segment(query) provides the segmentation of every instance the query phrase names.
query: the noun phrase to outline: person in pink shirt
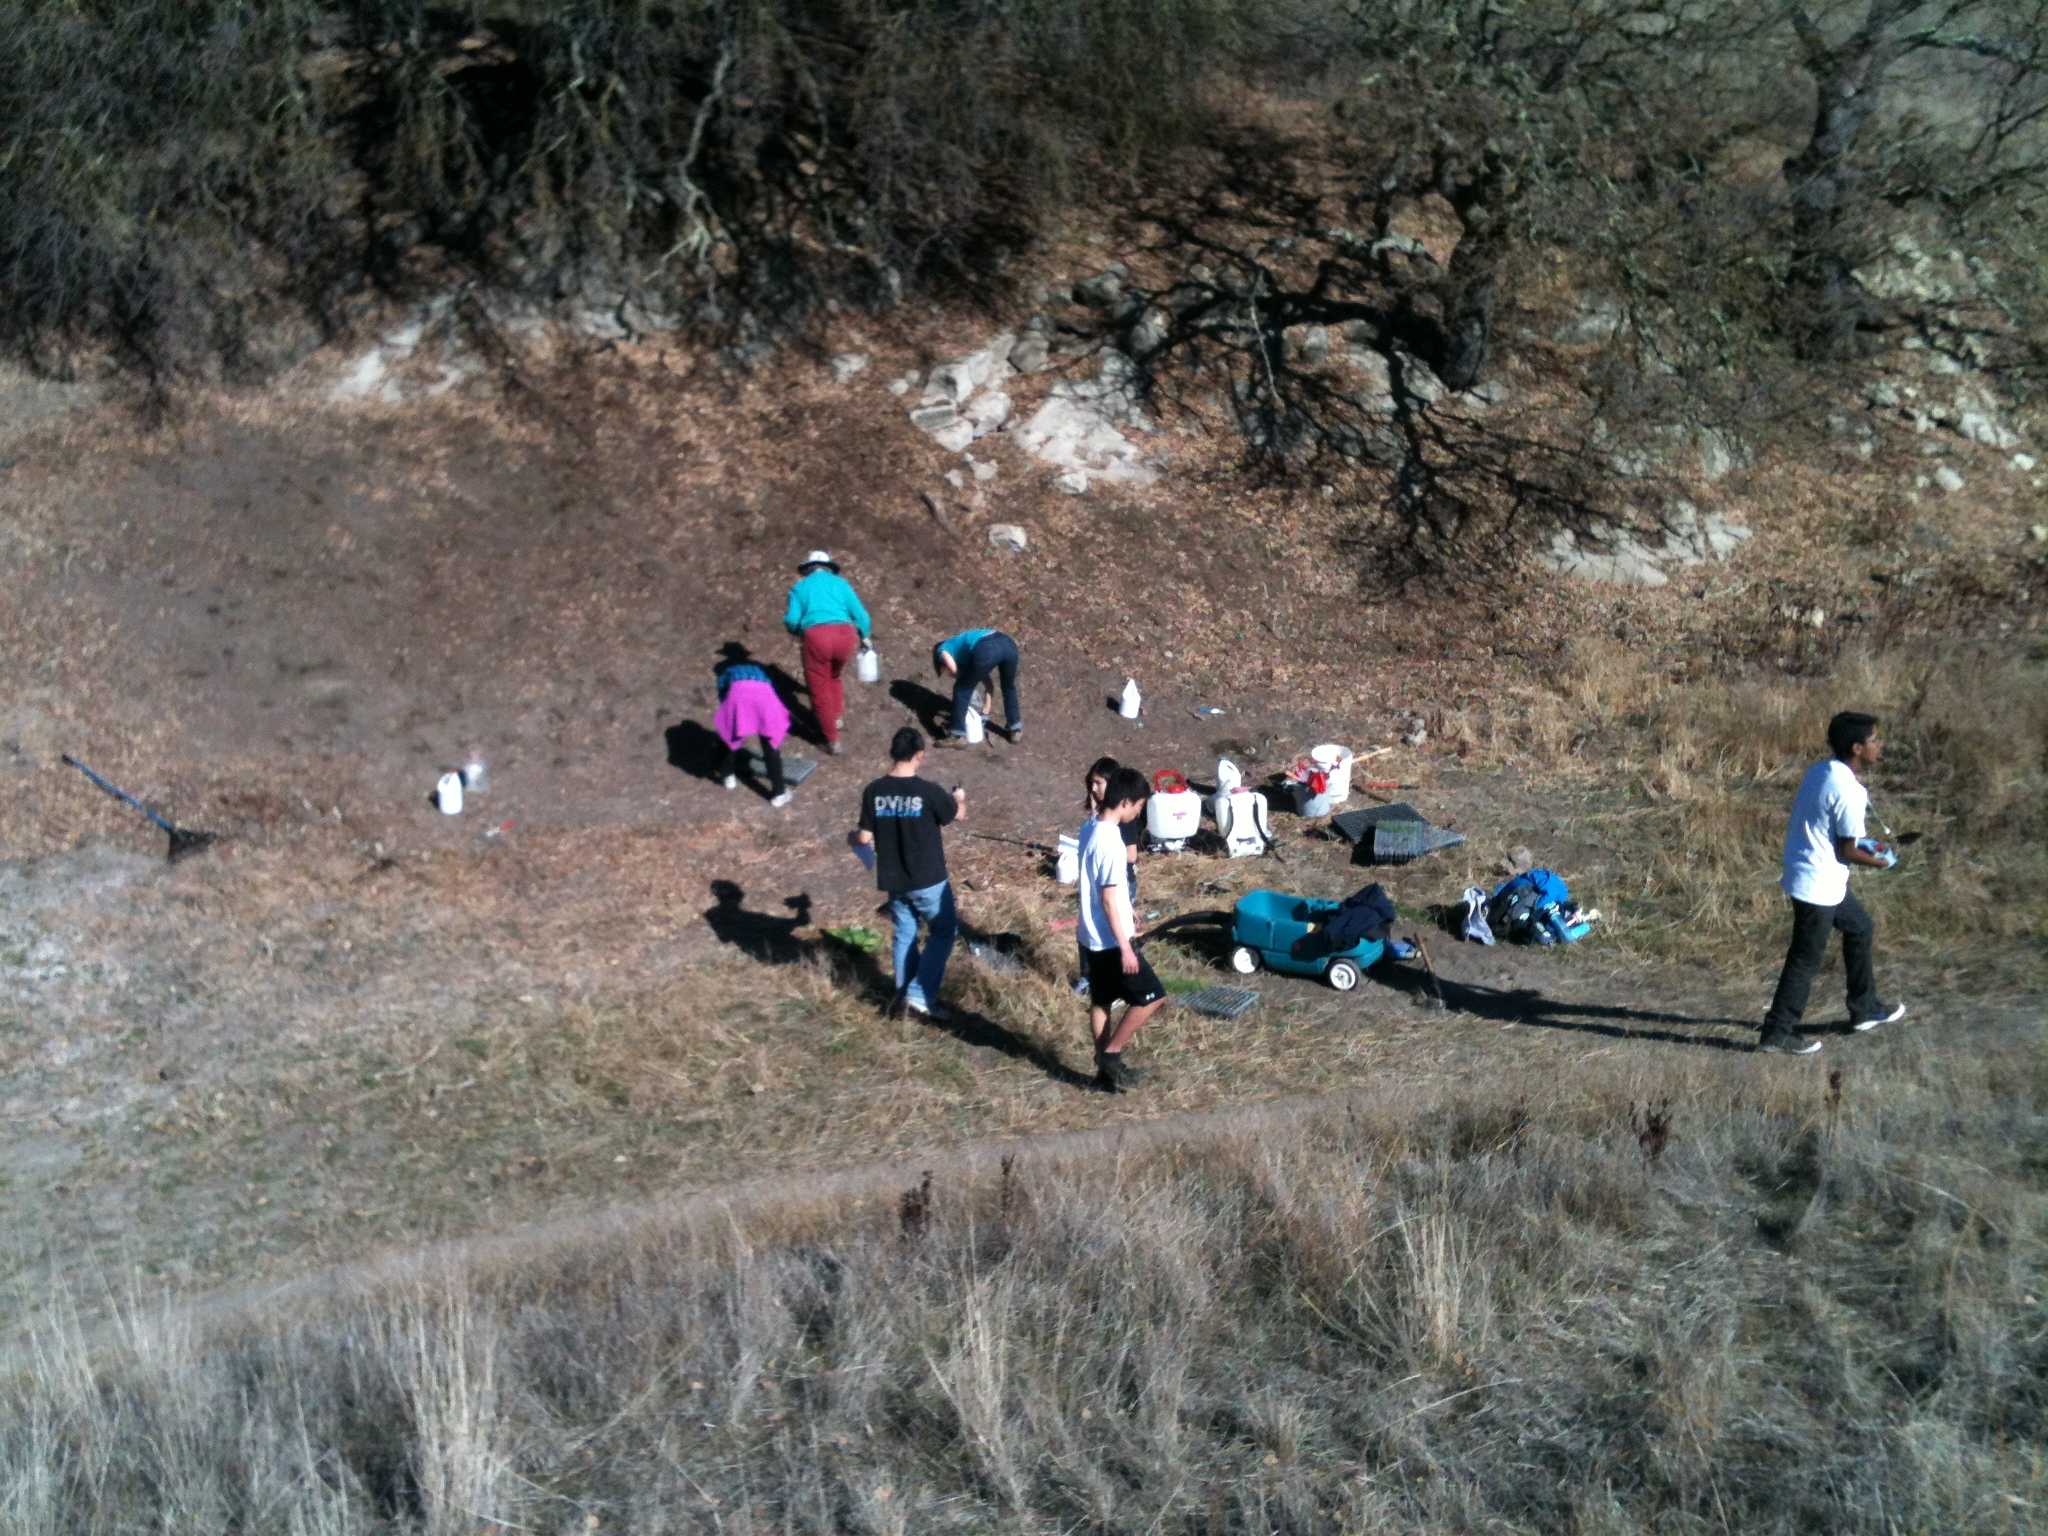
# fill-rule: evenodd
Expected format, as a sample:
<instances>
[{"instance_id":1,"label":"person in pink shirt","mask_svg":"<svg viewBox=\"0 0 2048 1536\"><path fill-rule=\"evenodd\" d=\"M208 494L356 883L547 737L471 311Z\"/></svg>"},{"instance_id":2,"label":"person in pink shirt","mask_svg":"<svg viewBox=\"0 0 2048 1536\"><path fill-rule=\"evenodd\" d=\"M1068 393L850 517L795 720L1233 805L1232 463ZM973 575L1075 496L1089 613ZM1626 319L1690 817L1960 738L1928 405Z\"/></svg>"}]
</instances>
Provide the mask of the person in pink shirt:
<instances>
[{"instance_id":1,"label":"person in pink shirt","mask_svg":"<svg viewBox=\"0 0 2048 1536\"><path fill-rule=\"evenodd\" d=\"M725 751L720 770L725 789L737 789L737 751L747 736L757 736L769 779L772 806L782 808L792 802L779 749L790 728L789 712L764 668L753 661L745 645L729 641L715 670L719 700L713 725Z\"/></svg>"}]
</instances>

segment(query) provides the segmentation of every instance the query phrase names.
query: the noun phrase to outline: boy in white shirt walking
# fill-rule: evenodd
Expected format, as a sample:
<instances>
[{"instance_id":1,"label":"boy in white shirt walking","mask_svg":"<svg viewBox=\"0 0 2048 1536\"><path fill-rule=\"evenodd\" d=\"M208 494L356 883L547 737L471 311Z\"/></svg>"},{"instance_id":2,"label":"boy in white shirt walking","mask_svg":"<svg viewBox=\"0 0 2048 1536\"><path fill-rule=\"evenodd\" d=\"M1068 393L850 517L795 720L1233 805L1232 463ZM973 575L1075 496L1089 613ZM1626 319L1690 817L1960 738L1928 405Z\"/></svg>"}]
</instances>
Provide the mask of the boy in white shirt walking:
<instances>
[{"instance_id":1,"label":"boy in white shirt walking","mask_svg":"<svg viewBox=\"0 0 2048 1536\"><path fill-rule=\"evenodd\" d=\"M1123 1092L1138 1082L1143 1074L1123 1062L1123 1049L1158 1009L1167 995L1150 966L1134 949L1136 925L1129 893L1128 867L1121 827L1143 811L1147 790L1143 776L1134 769L1120 768L1110 776L1096 815L1081 829L1078 937L1089 987L1090 1021L1099 1082L1110 1091ZM1121 997L1128 1009L1112 1032L1109 1009Z\"/></svg>"},{"instance_id":2,"label":"boy in white shirt walking","mask_svg":"<svg viewBox=\"0 0 2048 1536\"><path fill-rule=\"evenodd\" d=\"M1896 857L1862 848L1869 795L1861 777L1880 760L1884 745L1873 716L1847 711L1834 716L1827 729L1832 756L1814 764L1803 777L1786 829L1781 887L1791 900L1794 929L1773 1000L1760 1029L1759 1050L1788 1054L1811 1054L1822 1049L1820 1040L1796 1032L1832 931L1841 932L1851 1029L1861 1033L1904 1017L1906 1007L1882 1002L1877 993L1873 965L1874 923L1849 888L1850 865L1886 869Z\"/></svg>"}]
</instances>

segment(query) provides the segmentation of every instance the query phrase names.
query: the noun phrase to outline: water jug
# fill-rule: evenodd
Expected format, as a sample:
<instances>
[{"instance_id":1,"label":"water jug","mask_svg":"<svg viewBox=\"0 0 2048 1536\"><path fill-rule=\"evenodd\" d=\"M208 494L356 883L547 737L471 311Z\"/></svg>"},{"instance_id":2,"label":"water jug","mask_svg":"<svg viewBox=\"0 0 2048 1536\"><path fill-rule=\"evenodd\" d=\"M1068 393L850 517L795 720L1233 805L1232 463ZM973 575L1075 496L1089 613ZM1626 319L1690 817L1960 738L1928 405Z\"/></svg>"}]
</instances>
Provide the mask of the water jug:
<instances>
[{"instance_id":1,"label":"water jug","mask_svg":"<svg viewBox=\"0 0 2048 1536\"><path fill-rule=\"evenodd\" d=\"M1197 793L1187 786L1185 778L1177 772L1165 771L1155 777L1154 790L1146 804L1146 826L1149 837L1154 844L1170 851L1179 851L1200 828L1201 800Z\"/></svg>"},{"instance_id":2,"label":"water jug","mask_svg":"<svg viewBox=\"0 0 2048 1536\"><path fill-rule=\"evenodd\" d=\"M483 793L488 787L488 771L487 764L479 758L472 758L464 763L460 774L465 791L471 794Z\"/></svg>"},{"instance_id":3,"label":"water jug","mask_svg":"<svg viewBox=\"0 0 2048 1536\"><path fill-rule=\"evenodd\" d=\"M1119 713L1123 718L1135 720L1139 717L1141 706L1141 694L1134 679L1127 678L1120 696Z\"/></svg>"},{"instance_id":4,"label":"water jug","mask_svg":"<svg viewBox=\"0 0 2048 1536\"><path fill-rule=\"evenodd\" d=\"M463 780L460 772L450 771L441 776L437 785L436 798L438 807L444 815L456 815L461 813L463 805Z\"/></svg>"},{"instance_id":5,"label":"water jug","mask_svg":"<svg viewBox=\"0 0 2048 1536\"><path fill-rule=\"evenodd\" d=\"M855 662L855 671L857 679L862 684L871 685L880 681L880 668L878 655L872 645L864 644L858 651Z\"/></svg>"},{"instance_id":6,"label":"water jug","mask_svg":"<svg viewBox=\"0 0 2048 1536\"><path fill-rule=\"evenodd\" d=\"M1079 884L1079 843L1077 838L1062 833L1058 838L1056 858L1056 873L1060 884L1069 886Z\"/></svg>"},{"instance_id":7,"label":"water jug","mask_svg":"<svg viewBox=\"0 0 2048 1536\"><path fill-rule=\"evenodd\" d=\"M969 706L964 721L964 739L970 743L977 745L985 740L985 728L983 716L979 710Z\"/></svg>"}]
</instances>

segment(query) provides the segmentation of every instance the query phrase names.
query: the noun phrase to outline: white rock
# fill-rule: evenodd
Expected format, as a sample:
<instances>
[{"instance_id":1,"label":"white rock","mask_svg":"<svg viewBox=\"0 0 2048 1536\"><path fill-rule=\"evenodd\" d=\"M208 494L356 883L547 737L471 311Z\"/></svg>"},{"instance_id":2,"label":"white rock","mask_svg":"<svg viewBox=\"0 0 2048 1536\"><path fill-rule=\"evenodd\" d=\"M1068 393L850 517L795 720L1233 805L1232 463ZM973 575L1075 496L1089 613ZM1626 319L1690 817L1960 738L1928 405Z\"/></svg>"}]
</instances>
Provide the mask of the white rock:
<instances>
[{"instance_id":1,"label":"white rock","mask_svg":"<svg viewBox=\"0 0 2048 1536\"><path fill-rule=\"evenodd\" d=\"M1630 534L1620 533L1606 540L1583 541L1572 530L1559 530L1554 534L1549 548L1539 554L1540 561L1570 578L1603 583L1654 588L1666 585L1669 579L1661 567L1659 555Z\"/></svg>"},{"instance_id":2,"label":"white rock","mask_svg":"<svg viewBox=\"0 0 2048 1536\"><path fill-rule=\"evenodd\" d=\"M1735 450L1724 434L1712 429L1700 429L1695 436L1702 477L1710 483L1717 482L1732 472L1737 462Z\"/></svg>"},{"instance_id":3,"label":"white rock","mask_svg":"<svg viewBox=\"0 0 2048 1536\"><path fill-rule=\"evenodd\" d=\"M2020 452L2013 455L2011 461L2012 466L2017 472L2026 473L2031 471L2037 467L2037 460L2031 454Z\"/></svg>"},{"instance_id":4,"label":"white rock","mask_svg":"<svg viewBox=\"0 0 2048 1536\"><path fill-rule=\"evenodd\" d=\"M993 461L971 461L973 473L976 481L980 483L986 483L993 480L998 475L998 467Z\"/></svg>"},{"instance_id":5,"label":"white rock","mask_svg":"<svg viewBox=\"0 0 2048 1536\"><path fill-rule=\"evenodd\" d=\"M1056 477L1055 484L1058 489L1071 495L1081 495L1087 491L1089 484L1088 474L1077 470L1069 470Z\"/></svg>"},{"instance_id":6,"label":"white rock","mask_svg":"<svg viewBox=\"0 0 2048 1536\"><path fill-rule=\"evenodd\" d=\"M1009 352L1007 360L1011 366L1020 373L1029 374L1040 372L1047 366L1050 354L1050 347L1046 337L1038 332L1031 332L1019 339Z\"/></svg>"},{"instance_id":7,"label":"white rock","mask_svg":"<svg viewBox=\"0 0 2048 1536\"><path fill-rule=\"evenodd\" d=\"M1009 419L1013 407L1010 396L999 390L990 390L977 395L968 402L965 413L967 419L975 425L978 436L996 429Z\"/></svg>"},{"instance_id":8,"label":"white rock","mask_svg":"<svg viewBox=\"0 0 2048 1536\"><path fill-rule=\"evenodd\" d=\"M849 352L835 355L830 360L830 366L835 382L844 383L867 368L870 360L865 354Z\"/></svg>"},{"instance_id":9,"label":"white rock","mask_svg":"<svg viewBox=\"0 0 2048 1536\"><path fill-rule=\"evenodd\" d=\"M1393 415L1396 409L1392 394L1391 371L1386 357L1376 350L1365 347L1352 347L1339 354L1339 360L1347 369L1359 376L1360 384L1353 394L1363 409L1385 415Z\"/></svg>"},{"instance_id":10,"label":"white rock","mask_svg":"<svg viewBox=\"0 0 2048 1536\"><path fill-rule=\"evenodd\" d=\"M1586 303L1575 318L1566 322L1557 329L1553 339L1562 344L1574 345L1603 340L1613 335L1622 325L1626 312L1617 301L1601 299Z\"/></svg>"},{"instance_id":11,"label":"white rock","mask_svg":"<svg viewBox=\"0 0 2048 1536\"><path fill-rule=\"evenodd\" d=\"M989 541L992 546L1016 552L1022 552L1028 545L1028 537L1025 529L1018 525L1004 524L995 524L989 528Z\"/></svg>"},{"instance_id":12,"label":"white rock","mask_svg":"<svg viewBox=\"0 0 2048 1536\"><path fill-rule=\"evenodd\" d=\"M330 390L330 397L336 400L365 399L377 394L385 381L387 370L384 354L380 348L373 348L361 356L351 368Z\"/></svg>"},{"instance_id":13,"label":"white rock","mask_svg":"<svg viewBox=\"0 0 2048 1536\"><path fill-rule=\"evenodd\" d=\"M1963 476L1950 466L1943 465L1936 468L1933 473L1934 482L1945 492L1953 493L1963 489L1965 482Z\"/></svg>"},{"instance_id":14,"label":"white rock","mask_svg":"<svg viewBox=\"0 0 2048 1536\"><path fill-rule=\"evenodd\" d=\"M948 485L957 491L965 491L968 481L966 474L956 468L947 470L943 477Z\"/></svg>"},{"instance_id":15,"label":"white rock","mask_svg":"<svg viewBox=\"0 0 2048 1536\"><path fill-rule=\"evenodd\" d=\"M1162 346L1171 333L1173 322L1171 314L1157 306L1147 308L1131 331L1129 343L1133 352L1143 356Z\"/></svg>"},{"instance_id":16,"label":"white rock","mask_svg":"<svg viewBox=\"0 0 2048 1536\"><path fill-rule=\"evenodd\" d=\"M1330 336L1327 327L1320 325L1289 327L1282 335L1283 353L1290 358L1308 363L1319 362L1329 354Z\"/></svg>"},{"instance_id":17,"label":"white rock","mask_svg":"<svg viewBox=\"0 0 2048 1536\"><path fill-rule=\"evenodd\" d=\"M1964 410L1957 415L1956 429L1961 435L1971 440L1999 450L2016 448L2020 441L2018 435L1984 411Z\"/></svg>"},{"instance_id":18,"label":"white rock","mask_svg":"<svg viewBox=\"0 0 2048 1536\"><path fill-rule=\"evenodd\" d=\"M900 397L907 394L913 386L912 381L908 379L898 379L888 384L888 391L894 396Z\"/></svg>"},{"instance_id":19,"label":"white rock","mask_svg":"<svg viewBox=\"0 0 2048 1536\"><path fill-rule=\"evenodd\" d=\"M951 452L962 452L975 440L976 432L972 422L961 419L935 431L931 435L935 443Z\"/></svg>"},{"instance_id":20,"label":"white rock","mask_svg":"<svg viewBox=\"0 0 2048 1536\"><path fill-rule=\"evenodd\" d=\"M1404 386L1409 396L1428 404L1432 404L1442 399L1447 392L1445 387L1429 367L1418 359L1404 357L1402 363L1402 377Z\"/></svg>"}]
</instances>

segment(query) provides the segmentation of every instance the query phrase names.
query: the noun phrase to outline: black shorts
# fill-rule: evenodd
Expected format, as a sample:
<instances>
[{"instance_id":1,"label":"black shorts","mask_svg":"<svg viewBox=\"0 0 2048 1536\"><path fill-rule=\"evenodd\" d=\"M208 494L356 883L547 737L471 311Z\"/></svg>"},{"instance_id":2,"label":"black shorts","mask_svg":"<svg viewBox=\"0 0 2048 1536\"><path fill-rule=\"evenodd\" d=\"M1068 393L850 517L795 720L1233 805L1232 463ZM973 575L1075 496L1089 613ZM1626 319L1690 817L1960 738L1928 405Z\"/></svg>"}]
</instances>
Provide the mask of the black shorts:
<instances>
[{"instance_id":1,"label":"black shorts","mask_svg":"<svg viewBox=\"0 0 2048 1536\"><path fill-rule=\"evenodd\" d=\"M1089 986L1089 999L1092 1006L1106 1009L1120 998L1132 1007L1139 1007L1161 1000L1165 995L1164 989L1149 964L1141 953L1136 974L1125 974L1120 950L1113 948L1105 950L1083 950L1083 959Z\"/></svg>"}]
</instances>

